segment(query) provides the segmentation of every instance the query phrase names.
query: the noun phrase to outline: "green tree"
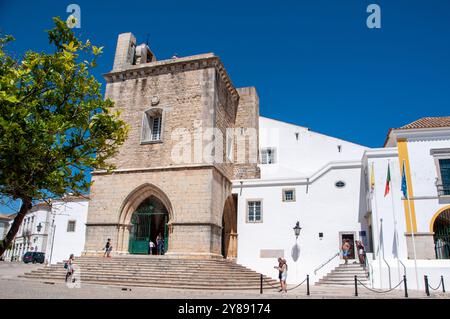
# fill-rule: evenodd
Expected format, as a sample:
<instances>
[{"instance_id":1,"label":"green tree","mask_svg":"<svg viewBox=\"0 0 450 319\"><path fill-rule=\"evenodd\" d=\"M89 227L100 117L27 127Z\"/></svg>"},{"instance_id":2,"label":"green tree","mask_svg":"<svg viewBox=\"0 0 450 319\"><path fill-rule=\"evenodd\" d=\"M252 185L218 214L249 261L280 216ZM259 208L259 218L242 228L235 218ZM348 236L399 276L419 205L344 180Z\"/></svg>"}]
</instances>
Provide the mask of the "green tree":
<instances>
[{"instance_id":1,"label":"green tree","mask_svg":"<svg viewBox=\"0 0 450 319\"><path fill-rule=\"evenodd\" d=\"M10 36L0 38L0 196L20 203L20 208L6 237L0 244L0 257L12 242L26 214L35 202L58 198L69 193L80 195L88 192L91 183L86 179L86 173L94 169L110 170L115 167L106 160L115 154L127 137L128 128L126 124L113 109L113 102L108 99L104 100L100 91L101 85L90 72L96 65L96 59L102 53L102 49L91 44L89 40L82 42L60 18L54 18L55 27L47 32L50 43L55 49L52 54L27 51L21 61L6 53L5 46L14 39Z\"/></svg>"}]
</instances>

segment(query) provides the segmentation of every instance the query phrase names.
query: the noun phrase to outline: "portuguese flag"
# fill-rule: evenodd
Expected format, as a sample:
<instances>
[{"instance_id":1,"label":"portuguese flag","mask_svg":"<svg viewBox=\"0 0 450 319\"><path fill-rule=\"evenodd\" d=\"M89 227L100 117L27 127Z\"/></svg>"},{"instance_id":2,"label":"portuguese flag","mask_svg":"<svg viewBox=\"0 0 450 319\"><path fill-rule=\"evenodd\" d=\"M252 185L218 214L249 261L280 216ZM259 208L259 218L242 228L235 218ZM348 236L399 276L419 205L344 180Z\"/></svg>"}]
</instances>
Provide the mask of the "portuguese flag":
<instances>
[{"instance_id":1,"label":"portuguese flag","mask_svg":"<svg viewBox=\"0 0 450 319\"><path fill-rule=\"evenodd\" d=\"M386 197L389 194L390 190L391 175L390 174L390 166L388 163L388 168L386 181L385 192L384 196Z\"/></svg>"}]
</instances>

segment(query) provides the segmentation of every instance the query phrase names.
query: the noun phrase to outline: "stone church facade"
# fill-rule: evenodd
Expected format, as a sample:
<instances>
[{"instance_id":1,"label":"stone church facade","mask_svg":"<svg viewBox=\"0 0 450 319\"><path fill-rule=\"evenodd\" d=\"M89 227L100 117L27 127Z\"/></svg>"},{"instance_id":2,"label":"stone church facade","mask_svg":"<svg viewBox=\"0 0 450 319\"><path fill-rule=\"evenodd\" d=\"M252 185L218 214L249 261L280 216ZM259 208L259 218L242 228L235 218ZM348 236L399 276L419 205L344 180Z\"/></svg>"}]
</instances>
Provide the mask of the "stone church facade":
<instances>
[{"instance_id":1,"label":"stone church facade","mask_svg":"<svg viewBox=\"0 0 450 319\"><path fill-rule=\"evenodd\" d=\"M97 171L93 172L86 234L85 255L101 254L106 241L110 237L115 252L121 254L142 253L149 240L155 241L158 233L164 236L167 255L195 258L237 258L237 220L236 201L232 194L232 180L242 178L251 179L260 177L257 160L242 161L238 164L232 164L238 149L243 148L249 156L257 159L258 139L259 101L255 88L235 89L220 59L212 53L158 61L147 45L136 45L136 38L130 33L119 34L113 70L104 75L107 83L105 96L115 101L115 107L130 127L128 139L111 161L117 166L113 172ZM211 149L211 140L205 139L203 132L209 129L217 130L226 137L221 141L214 140L213 158L201 155ZM245 137L247 130L254 132L255 141L227 139L229 129ZM191 142L181 161L175 151L182 138Z\"/></svg>"}]
</instances>

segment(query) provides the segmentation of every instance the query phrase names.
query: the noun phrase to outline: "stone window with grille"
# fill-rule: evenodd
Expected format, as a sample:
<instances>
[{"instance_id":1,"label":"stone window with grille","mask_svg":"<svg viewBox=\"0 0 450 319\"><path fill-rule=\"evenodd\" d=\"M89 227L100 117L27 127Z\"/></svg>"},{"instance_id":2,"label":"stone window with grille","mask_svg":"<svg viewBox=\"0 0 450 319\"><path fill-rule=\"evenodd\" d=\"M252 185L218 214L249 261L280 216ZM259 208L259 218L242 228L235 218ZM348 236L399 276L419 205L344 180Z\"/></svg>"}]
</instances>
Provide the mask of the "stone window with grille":
<instances>
[{"instance_id":1,"label":"stone window with grille","mask_svg":"<svg viewBox=\"0 0 450 319\"><path fill-rule=\"evenodd\" d=\"M142 122L142 128L141 143L149 143L162 142L163 113L161 108L153 108L145 112L144 111Z\"/></svg>"},{"instance_id":2,"label":"stone window with grille","mask_svg":"<svg viewBox=\"0 0 450 319\"><path fill-rule=\"evenodd\" d=\"M76 221L72 220L70 220L69 222L68 220L67 231L68 232L75 232L76 228Z\"/></svg>"},{"instance_id":3,"label":"stone window with grille","mask_svg":"<svg viewBox=\"0 0 450 319\"><path fill-rule=\"evenodd\" d=\"M283 189L282 194L282 198L283 202L292 202L296 201L295 196L295 189Z\"/></svg>"},{"instance_id":4,"label":"stone window with grille","mask_svg":"<svg viewBox=\"0 0 450 319\"><path fill-rule=\"evenodd\" d=\"M258 223L262 222L262 200L248 200L247 203L247 222L250 223Z\"/></svg>"},{"instance_id":5,"label":"stone window with grille","mask_svg":"<svg viewBox=\"0 0 450 319\"><path fill-rule=\"evenodd\" d=\"M437 176L436 183L437 191L439 196L450 196L450 151L449 147L444 149L432 149L431 154L434 158L437 171Z\"/></svg>"},{"instance_id":6,"label":"stone window with grille","mask_svg":"<svg viewBox=\"0 0 450 319\"><path fill-rule=\"evenodd\" d=\"M261 149L261 163L264 164L275 164L276 160L276 149L274 148L265 148Z\"/></svg>"}]
</instances>

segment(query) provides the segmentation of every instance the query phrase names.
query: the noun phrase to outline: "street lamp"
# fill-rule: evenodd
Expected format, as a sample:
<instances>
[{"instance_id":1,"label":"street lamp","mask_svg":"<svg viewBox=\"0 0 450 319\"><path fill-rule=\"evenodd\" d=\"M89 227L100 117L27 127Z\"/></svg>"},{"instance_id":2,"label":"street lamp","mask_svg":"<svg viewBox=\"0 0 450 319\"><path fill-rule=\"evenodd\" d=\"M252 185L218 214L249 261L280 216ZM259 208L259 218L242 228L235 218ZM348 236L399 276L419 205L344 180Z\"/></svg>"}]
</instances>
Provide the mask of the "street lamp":
<instances>
[{"instance_id":1,"label":"street lamp","mask_svg":"<svg viewBox=\"0 0 450 319\"><path fill-rule=\"evenodd\" d=\"M302 229L299 224L299 221L297 221L296 224L297 225L293 228L295 233L296 239L297 240L300 234L301 229Z\"/></svg>"}]
</instances>

